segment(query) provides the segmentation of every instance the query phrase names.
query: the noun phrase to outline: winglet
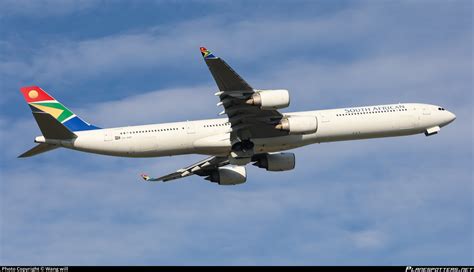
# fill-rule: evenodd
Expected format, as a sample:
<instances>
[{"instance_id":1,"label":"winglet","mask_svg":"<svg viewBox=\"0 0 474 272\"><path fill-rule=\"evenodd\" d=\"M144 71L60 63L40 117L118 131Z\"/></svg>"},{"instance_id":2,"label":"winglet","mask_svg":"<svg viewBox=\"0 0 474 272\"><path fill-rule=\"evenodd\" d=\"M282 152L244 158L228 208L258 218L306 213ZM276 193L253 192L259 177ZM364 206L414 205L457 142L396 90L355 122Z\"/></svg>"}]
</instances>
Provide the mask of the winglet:
<instances>
[{"instance_id":1,"label":"winglet","mask_svg":"<svg viewBox=\"0 0 474 272\"><path fill-rule=\"evenodd\" d=\"M149 176L145 174L143 174L139 175L143 178L143 180L147 181L151 179L150 178Z\"/></svg>"},{"instance_id":2,"label":"winglet","mask_svg":"<svg viewBox=\"0 0 474 272\"><path fill-rule=\"evenodd\" d=\"M217 57L212 54L209 50L204 47L200 47L200 50L202 55L204 59L217 59Z\"/></svg>"}]
</instances>

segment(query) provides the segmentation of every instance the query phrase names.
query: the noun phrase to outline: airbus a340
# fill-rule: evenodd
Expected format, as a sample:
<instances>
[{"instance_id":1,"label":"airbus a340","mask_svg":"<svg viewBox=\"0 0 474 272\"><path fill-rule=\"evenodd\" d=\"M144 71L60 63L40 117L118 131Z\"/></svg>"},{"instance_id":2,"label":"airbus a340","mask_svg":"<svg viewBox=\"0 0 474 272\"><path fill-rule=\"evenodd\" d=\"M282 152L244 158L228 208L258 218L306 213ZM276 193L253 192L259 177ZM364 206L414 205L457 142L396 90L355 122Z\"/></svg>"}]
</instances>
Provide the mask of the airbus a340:
<instances>
[{"instance_id":1,"label":"airbus a340","mask_svg":"<svg viewBox=\"0 0 474 272\"><path fill-rule=\"evenodd\" d=\"M43 135L35 138L37 145L18 157L28 157L61 147L86 152L106 155L128 157L153 157L192 154L201 154L210 156L196 163L160 177L141 176L145 181L169 181L193 175L199 175L210 181L223 185L232 185L244 183L247 179L245 166L249 163L269 171L287 171L295 168L295 154L284 151L303 146L317 143L419 134L423 133L427 136L437 134L441 128L454 121L457 116L440 106L416 103L405 103L285 113L278 111L290 105L290 95L287 89L267 90L254 89L225 62L202 46L200 51L219 89L215 94L219 99L218 107L222 105L225 118L110 128L103 128L87 123L39 87L35 86L23 87L21 90Z\"/></svg>"}]
</instances>

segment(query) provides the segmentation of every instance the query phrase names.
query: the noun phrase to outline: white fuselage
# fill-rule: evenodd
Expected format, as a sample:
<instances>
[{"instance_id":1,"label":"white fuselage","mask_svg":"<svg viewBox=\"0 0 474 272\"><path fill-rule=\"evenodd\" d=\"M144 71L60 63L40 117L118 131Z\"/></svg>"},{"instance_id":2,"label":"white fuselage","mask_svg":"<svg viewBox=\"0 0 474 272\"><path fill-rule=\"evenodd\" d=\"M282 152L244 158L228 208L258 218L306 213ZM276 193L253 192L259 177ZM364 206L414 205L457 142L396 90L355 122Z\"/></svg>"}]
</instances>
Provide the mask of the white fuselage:
<instances>
[{"instance_id":1,"label":"white fuselage","mask_svg":"<svg viewBox=\"0 0 474 272\"><path fill-rule=\"evenodd\" d=\"M255 153L282 151L315 143L350 140L409 135L422 133L433 127L442 127L453 121L456 117L451 113L435 105L409 103L311 111L287 113L283 115L296 116L294 115L316 116L318 123L318 127L315 133L303 135L290 135L278 137L252 139L255 145ZM71 149L87 152L107 155L129 157L153 157L186 154L228 155L231 149L230 132L230 124L226 118L191 121L111 128L76 132L78 137L72 140L61 141L55 140L54 143ZM36 142L51 141L37 136Z\"/></svg>"}]
</instances>

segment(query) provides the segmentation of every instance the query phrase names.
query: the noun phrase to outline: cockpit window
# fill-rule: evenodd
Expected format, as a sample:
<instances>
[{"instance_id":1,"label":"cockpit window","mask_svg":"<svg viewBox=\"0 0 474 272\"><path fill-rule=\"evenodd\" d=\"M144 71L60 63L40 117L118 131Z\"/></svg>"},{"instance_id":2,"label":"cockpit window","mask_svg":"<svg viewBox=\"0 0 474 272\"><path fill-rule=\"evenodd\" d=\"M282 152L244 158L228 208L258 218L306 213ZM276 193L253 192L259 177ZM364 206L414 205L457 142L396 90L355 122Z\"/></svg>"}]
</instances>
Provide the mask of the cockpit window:
<instances>
[{"instance_id":1,"label":"cockpit window","mask_svg":"<svg viewBox=\"0 0 474 272\"><path fill-rule=\"evenodd\" d=\"M440 107L439 106L438 110L442 111L446 110L444 108Z\"/></svg>"}]
</instances>

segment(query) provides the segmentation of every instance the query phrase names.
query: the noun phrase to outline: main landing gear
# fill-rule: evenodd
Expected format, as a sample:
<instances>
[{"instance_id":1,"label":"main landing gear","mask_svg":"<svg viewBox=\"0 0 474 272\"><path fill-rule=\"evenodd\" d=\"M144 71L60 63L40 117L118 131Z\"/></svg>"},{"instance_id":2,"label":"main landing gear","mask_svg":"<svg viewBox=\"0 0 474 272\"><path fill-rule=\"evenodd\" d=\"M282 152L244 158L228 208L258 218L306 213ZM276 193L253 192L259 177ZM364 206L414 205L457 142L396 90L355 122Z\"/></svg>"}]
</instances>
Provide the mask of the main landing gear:
<instances>
[{"instance_id":1,"label":"main landing gear","mask_svg":"<svg viewBox=\"0 0 474 272\"><path fill-rule=\"evenodd\" d=\"M242 140L244 141L236 142L236 143L232 145L232 151L243 152L249 151L253 150L254 146L254 144L252 141L248 140Z\"/></svg>"}]
</instances>

